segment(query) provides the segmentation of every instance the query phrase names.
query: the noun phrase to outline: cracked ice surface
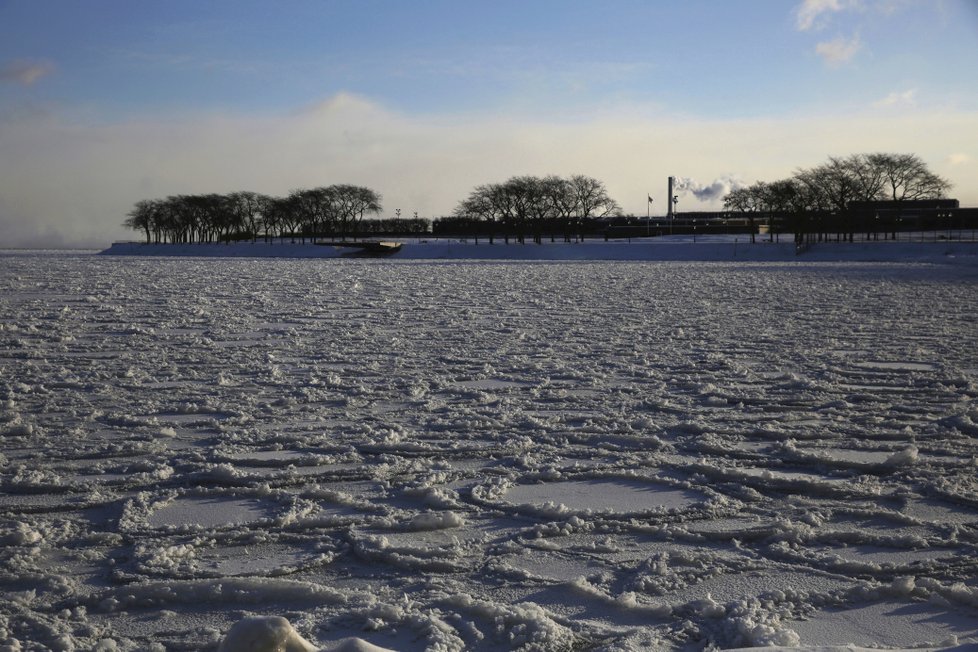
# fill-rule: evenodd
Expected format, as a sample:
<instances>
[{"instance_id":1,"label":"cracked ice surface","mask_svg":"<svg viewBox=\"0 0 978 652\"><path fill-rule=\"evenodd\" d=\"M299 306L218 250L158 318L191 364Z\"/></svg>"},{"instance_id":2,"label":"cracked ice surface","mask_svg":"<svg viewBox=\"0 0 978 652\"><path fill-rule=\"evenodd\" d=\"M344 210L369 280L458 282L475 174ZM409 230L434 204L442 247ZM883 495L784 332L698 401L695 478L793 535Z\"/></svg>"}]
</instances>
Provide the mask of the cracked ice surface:
<instances>
[{"instance_id":1,"label":"cracked ice surface","mask_svg":"<svg viewBox=\"0 0 978 652\"><path fill-rule=\"evenodd\" d=\"M974 267L913 264L542 263L122 258L58 255L6 255L0 266L0 650L217 650L253 635L280 635L289 650L374 645L391 649L681 650L769 645L944 646L978 642L978 330L978 271Z\"/></svg>"}]
</instances>

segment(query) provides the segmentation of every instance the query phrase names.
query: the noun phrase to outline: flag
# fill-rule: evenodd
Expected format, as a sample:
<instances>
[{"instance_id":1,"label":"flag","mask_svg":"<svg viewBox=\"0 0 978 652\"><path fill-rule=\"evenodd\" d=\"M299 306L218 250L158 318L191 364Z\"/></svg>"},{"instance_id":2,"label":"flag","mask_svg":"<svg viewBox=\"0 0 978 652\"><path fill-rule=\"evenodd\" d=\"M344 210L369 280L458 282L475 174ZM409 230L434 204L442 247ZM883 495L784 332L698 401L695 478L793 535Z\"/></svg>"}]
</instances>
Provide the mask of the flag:
<instances>
[{"instance_id":1,"label":"flag","mask_svg":"<svg viewBox=\"0 0 978 652\"><path fill-rule=\"evenodd\" d=\"M653 198L650 196L648 196L648 202L651 203L653 202Z\"/></svg>"}]
</instances>

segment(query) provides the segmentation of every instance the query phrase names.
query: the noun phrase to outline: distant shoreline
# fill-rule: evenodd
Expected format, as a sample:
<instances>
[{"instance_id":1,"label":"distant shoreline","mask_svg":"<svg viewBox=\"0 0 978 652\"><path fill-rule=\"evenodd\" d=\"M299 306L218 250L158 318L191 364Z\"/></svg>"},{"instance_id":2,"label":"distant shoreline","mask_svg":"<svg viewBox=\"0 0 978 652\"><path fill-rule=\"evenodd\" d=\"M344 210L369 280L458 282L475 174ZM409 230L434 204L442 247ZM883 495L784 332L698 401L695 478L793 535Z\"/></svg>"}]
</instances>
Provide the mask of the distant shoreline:
<instances>
[{"instance_id":1,"label":"distant shoreline","mask_svg":"<svg viewBox=\"0 0 978 652\"><path fill-rule=\"evenodd\" d=\"M813 262L921 262L978 265L978 241L820 243L797 255L792 242L771 243L758 241L752 245L747 239L715 237L706 239L700 237L696 243L689 239L657 239L609 242L594 240L577 243L511 244L450 240L398 240L403 244L398 252L385 256L385 260L592 261ZM229 244L150 244L118 241L98 254L109 256L234 257L239 258L317 258L322 259L356 257L358 252L352 247L278 242L245 242Z\"/></svg>"}]
</instances>

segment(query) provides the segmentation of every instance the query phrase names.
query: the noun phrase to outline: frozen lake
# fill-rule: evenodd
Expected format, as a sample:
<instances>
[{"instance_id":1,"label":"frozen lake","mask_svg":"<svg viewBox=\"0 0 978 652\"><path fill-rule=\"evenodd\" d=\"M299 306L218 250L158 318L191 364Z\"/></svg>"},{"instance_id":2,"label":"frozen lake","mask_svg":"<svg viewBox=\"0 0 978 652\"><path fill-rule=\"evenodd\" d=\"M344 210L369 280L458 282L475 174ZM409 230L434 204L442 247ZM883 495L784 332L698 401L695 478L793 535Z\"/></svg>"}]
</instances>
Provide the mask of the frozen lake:
<instances>
[{"instance_id":1,"label":"frozen lake","mask_svg":"<svg viewBox=\"0 0 978 652\"><path fill-rule=\"evenodd\" d=\"M949 646L978 643L978 267L888 263L493 262L139 258L41 254L0 257L0 650L215 650L232 625L250 616L284 616L305 639L323 648L349 636L393 650L692 650L770 645Z\"/></svg>"}]
</instances>

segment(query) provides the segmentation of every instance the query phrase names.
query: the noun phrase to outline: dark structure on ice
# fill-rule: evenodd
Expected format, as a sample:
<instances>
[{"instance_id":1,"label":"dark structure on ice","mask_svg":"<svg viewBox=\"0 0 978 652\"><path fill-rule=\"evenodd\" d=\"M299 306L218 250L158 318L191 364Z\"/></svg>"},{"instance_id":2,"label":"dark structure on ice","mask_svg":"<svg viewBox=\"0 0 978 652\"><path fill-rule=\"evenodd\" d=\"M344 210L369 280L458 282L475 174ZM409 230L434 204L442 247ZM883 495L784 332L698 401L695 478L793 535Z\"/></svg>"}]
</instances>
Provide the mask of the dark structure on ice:
<instances>
[{"instance_id":1,"label":"dark structure on ice","mask_svg":"<svg viewBox=\"0 0 978 652\"><path fill-rule=\"evenodd\" d=\"M670 235L748 234L766 233L772 236L791 235L799 240L822 241L889 240L903 239L942 240L978 240L978 208L969 207L961 208L957 199L929 199L892 201L853 201L845 211L768 212L716 211L676 212L670 217L649 218L623 217L606 220L604 231L609 238L617 238Z\"/></svg>"}]
</instances>

